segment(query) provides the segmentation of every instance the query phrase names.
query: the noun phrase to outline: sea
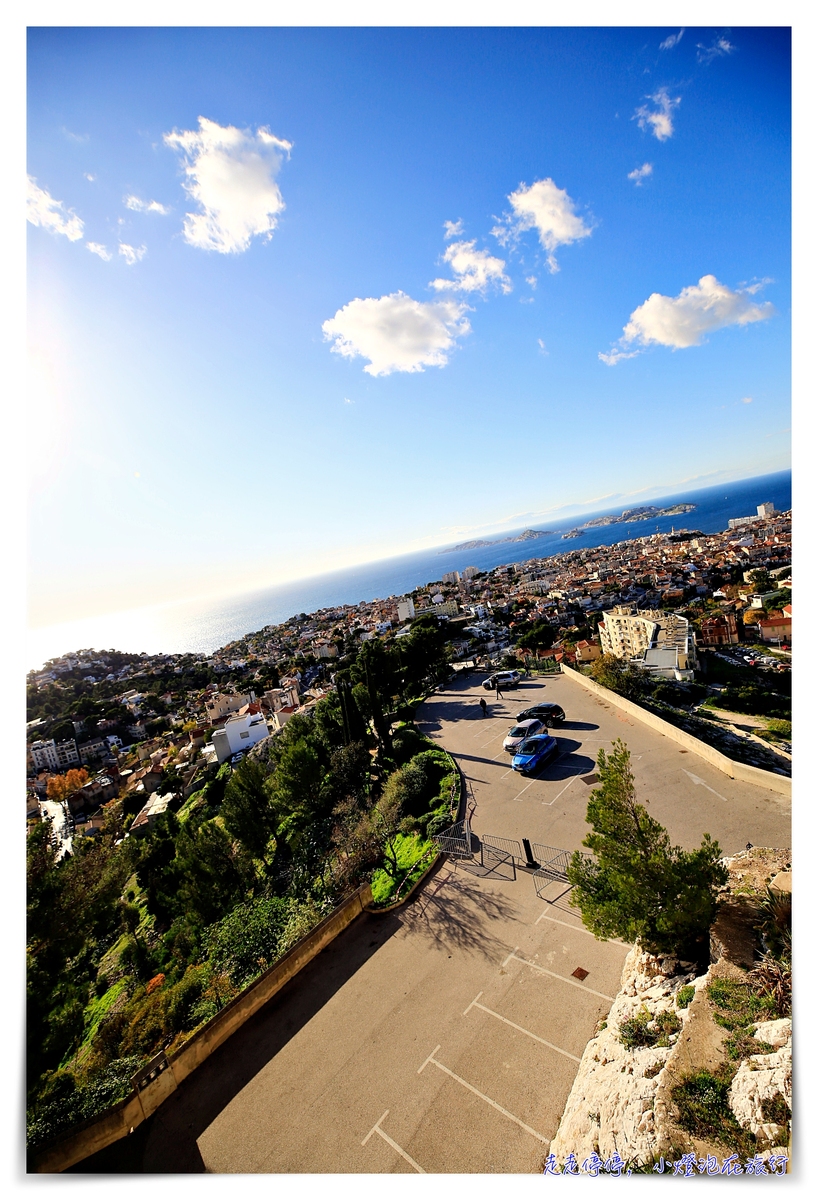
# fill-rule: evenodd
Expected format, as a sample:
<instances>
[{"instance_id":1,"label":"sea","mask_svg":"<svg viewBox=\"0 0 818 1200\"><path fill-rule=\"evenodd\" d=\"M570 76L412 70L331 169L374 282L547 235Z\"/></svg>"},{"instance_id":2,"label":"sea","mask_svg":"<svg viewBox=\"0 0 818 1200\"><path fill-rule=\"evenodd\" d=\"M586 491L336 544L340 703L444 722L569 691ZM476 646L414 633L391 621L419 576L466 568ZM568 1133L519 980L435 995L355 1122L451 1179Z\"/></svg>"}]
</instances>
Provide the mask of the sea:
<instances>
[{"instance_id":1,"label":"sea","mask_svg":"<svg viewBox=\"0 0 818 1200\"><path fill-rule=\"evenodd\" d=\"M27 660L36 669L50 658L79 649L115 649L127 652L208 654L250 632L285 621L293 615L341 605L403 595L420 586L441 580L443 574L473 566L485 571L495 567L578 550L604 546L676 528L712 533L726 529L730 518L755 515L758 504L771 501L779 512L791 509L791 470L736 482L682 491L649 502L659 510L686 502L697 506L689 513L584 529L579 537L563 540L563 534L596 517L623 513L623 505L540 524L550 531L539 538L519 542L495 541L521 533L522 528L490 536L494 544L462 550L450 547L422 551L234 596L182 601L129 610L61 624L28 629Z\"/></svg>"}]
</instances>

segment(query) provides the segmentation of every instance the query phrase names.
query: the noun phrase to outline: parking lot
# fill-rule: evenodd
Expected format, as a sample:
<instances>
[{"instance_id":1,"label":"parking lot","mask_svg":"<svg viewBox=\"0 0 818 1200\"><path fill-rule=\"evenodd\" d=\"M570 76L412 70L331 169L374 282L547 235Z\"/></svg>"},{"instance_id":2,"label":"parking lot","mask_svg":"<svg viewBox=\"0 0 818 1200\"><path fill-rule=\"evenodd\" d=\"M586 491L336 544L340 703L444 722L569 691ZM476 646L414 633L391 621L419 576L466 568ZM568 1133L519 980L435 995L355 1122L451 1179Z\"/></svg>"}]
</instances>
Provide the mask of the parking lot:
<instances>
[{"instance_id":1,"label":"parking lot","mask_svg":"<svg viewBox=\"0 0 818 1200\"><path fill-rule=\"evenodd\" d=\"M453 754L467 779L474 802L473 830L512 839L523 838L570 850L579 849L586 834L585 813L600 748L609 749L615 738L623 738L631 752L638 799L667 828L673 841L689 850L698 845L705 831L718 840L725 855L743 849L748 841L756 845L790 846L790 804L785 798L766 788L731 779L707 762L591 692L563 674L522 680L516 690L506 691L500 701L481 687L482 673L458 679L428 700L417 715L421 729ZM511 758L501 744L520 711L543 701L557 702L566 711L565 723L549 731L556 736L560 753L530 779L511 770ZM481 696L490 700L485 718L479 704Z\"/></svg>"},{"instance_id":2,"label":"parking lot","mask_svg":"<svg viewBox=\"0 0 818 1200\"><path fill-rule=\"evenodd\" d=\"M552 882L539 897L531 874L499 861L489 870L475 861L445 861L409 905L388 914L363 914L182 1085L156 1114L130 1137L74 1170L109 1172L384 1173L526 1173L539 1171L559 1122L583 1049L616 995L627 945L598 942L583 928L564 883ZM481 713L479 676L456 680L420 707L420 726L455 755L468 779L475 832L576 850L585 835L585 810L599 748L621 735L631 749L639 798L682 846L693 847L708 830L729 854L748 843L789 846L789 805L778 794L731 779L596 697L567 677L529 680ZM513 773L502 740L520 710L540 700L554 700L565 708L566 723L554 730L561 753L530 780Z\"/></svg>"}]
</instances>

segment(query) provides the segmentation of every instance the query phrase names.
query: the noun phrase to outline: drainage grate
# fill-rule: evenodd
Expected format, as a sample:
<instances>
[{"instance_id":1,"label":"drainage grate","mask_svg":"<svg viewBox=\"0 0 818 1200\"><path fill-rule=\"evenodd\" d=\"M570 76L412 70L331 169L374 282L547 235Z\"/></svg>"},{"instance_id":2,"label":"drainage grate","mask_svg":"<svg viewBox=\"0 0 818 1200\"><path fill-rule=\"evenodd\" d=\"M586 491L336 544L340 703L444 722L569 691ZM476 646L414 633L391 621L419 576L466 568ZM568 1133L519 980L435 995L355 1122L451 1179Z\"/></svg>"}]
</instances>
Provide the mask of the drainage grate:
<instances>
[{"instance_id":1,"label":"drainage grate","mask_svg":"<svg viewBox=\"0 0 818 1200\"><path fill-rule=\"evenodd\" d=\"M581 776L582 782L589 785L599 782L599 776L596 774L592 774L587 776Z\"/></svg>"},{"instance_id":2,"label":"drainage grate","mask_svg":"<svg viewBox=\"0 0 818 1200\"><path fill-rule=\"evenodd\" d=\"M572 976L582 981L588 976L589 972L581 967L578 967L572 972Z\"/></svg>"}]
</instances>

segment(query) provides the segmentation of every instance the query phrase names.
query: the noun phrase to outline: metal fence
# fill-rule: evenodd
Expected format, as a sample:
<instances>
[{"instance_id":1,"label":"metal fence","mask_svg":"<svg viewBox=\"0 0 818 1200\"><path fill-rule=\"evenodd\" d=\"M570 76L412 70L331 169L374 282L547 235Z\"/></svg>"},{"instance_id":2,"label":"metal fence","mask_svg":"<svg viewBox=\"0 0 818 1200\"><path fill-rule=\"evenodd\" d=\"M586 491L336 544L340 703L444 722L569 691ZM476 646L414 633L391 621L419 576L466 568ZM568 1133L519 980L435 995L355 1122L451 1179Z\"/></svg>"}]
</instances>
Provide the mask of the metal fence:
<instances>
[{"instance_id":1,"label":"metal fence","mask_svg":"<svg viewBox=\"0 0 818 1200\"><path fill-rule=\"evenodd\" d=\"M453 858L474 858L473 838L468 818L454 824L433 837L441 851Z\"/></svg>"}]
</instances>

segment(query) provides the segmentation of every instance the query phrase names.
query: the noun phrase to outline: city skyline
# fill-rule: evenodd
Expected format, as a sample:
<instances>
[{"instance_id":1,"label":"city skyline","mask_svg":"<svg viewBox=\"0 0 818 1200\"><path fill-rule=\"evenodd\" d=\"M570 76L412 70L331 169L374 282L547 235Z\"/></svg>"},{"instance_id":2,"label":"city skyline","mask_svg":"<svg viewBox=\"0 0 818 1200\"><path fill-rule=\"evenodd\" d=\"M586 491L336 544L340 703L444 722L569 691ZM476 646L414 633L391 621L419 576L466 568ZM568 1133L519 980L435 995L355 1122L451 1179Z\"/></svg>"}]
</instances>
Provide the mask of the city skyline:
<instances>
[{"instance_id":1,"label":"city skyline","mask_svg":"<svg viewBox=\"0 0 818 1200\"><path fill-rule=\"evenodd\" d=\"M30 313L37 443L31 512L30 620L36 625L222 590L246 590L518 526L556 510L577 511L789 467L789 30L657 29L33 29L29 39Z\"/></svg>"}]
</instances>

